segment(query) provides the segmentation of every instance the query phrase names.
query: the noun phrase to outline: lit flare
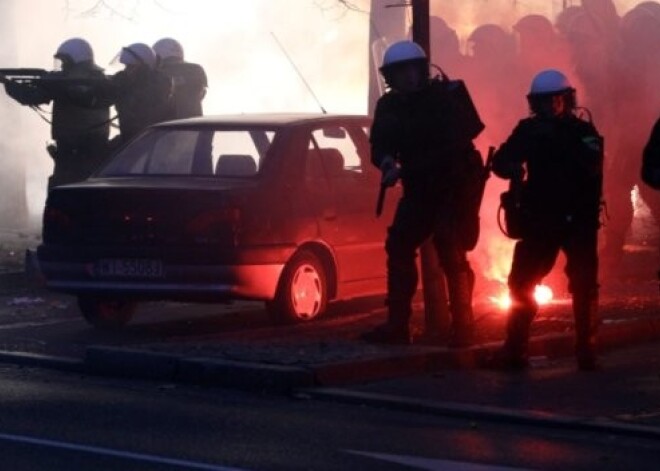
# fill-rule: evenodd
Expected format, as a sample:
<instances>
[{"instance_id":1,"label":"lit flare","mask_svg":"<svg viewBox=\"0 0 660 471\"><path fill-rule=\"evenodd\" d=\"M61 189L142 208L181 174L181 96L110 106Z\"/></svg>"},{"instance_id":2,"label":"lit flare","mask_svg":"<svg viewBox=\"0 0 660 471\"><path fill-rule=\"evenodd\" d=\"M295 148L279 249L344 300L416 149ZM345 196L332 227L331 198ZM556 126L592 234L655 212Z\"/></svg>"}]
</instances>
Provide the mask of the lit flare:
<instances>
[{"instance_id":1,"label":"lit flare","mask_svg":"<svg viewBox=\"0 0 660 471\"><path fill-rule=\"evenodd\" d=\"M535 301L540 305L546 305L551 303L554 297L552 289L545 285L537 285L534 292ZM490 300L502 310L507 310L512 306L512 301L509 292L505 291L499 295L490 297Z\"/></svg>"}]
</instances>

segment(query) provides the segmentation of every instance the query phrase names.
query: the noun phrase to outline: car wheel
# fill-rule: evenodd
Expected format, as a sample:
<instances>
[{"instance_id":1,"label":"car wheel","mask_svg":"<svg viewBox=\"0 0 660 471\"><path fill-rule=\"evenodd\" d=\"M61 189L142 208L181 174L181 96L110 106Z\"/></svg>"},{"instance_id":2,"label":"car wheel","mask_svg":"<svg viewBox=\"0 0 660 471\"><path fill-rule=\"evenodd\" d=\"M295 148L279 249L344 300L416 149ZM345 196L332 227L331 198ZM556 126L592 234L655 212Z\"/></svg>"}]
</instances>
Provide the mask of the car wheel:
<instances>
[{"instance_id":1,"label":"car wheel","mask_svg":"<svg viewBox=\"0 0 660 471\"><path fill-rule=\"evenodd\" d=\"M118 300L98 298L97 297L79 296L78 301L79 309L87 322L96 328L102 330L117 330L125 326L132 318L136 307L136 303Z\"/></svg>"},{"instance_id":2,"label":"car wheel","mask_svg":"<svg viewBox=\"0 0 660 471\"><path fill-rule=\"evenodd\" d=\"M267 304L268 311L275 322L279 324L291 324L308 322L317 318L325 312L328 300L327 277L323 262L312 252L304 250L294 255L287 264L280 279L275 299Z\"/></svg>"}]
</instances>

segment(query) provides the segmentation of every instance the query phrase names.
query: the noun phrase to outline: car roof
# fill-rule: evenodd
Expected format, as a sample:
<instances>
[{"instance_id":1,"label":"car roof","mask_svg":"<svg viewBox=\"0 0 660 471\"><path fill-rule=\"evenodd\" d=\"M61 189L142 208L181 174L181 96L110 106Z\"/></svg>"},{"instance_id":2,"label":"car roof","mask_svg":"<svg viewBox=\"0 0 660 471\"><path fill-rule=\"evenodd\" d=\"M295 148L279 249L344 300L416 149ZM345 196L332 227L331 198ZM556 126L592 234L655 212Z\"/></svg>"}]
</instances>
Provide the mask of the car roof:
<instances>
[{"instance_id":1,"label":"car roof","mask_svg":"<svg viewBox=\"0 0 660 471\"><path fill-rule=\"evenodd\" d=\"M220 126L243 125L266 126L281 126L298 125L308 123L322 123L326 121L349 120L365 121L370 119L365 115L332 114L310 113L250 113L248 114L239 114L207 116L170 121L156 125L156 127L166 127L193 126L197 125L208 126L218 125Z\"/></svg>"}]
</instances>

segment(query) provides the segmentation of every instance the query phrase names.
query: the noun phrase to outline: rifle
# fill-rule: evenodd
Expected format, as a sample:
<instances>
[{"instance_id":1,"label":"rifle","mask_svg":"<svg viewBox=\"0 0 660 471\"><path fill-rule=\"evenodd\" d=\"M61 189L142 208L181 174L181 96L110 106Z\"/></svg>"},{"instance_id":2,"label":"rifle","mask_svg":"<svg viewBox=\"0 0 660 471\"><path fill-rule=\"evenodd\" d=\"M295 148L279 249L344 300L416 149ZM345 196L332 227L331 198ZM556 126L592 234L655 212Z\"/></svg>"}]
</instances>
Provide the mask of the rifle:
<instances>
[{"instance_id":1,"label":"rifle","mask_svg":"<svg viewBox=\"0 0 660 471\"><path fill-rule=\"evenodd\" d=\"M49 72L44 69L34 68L7 68L3 69L0 69L0 83L6 83L10 81L12 82L29 84L33 83L37 80L41 79L49 73Z\"/></svg>"},{"instance_id":2,"label":"rifle","mask_svg":"<svg viewBox=\"0 0 660 471\"><path fill-rule=\"evenodd\" d=\"M54 92L60 91L65 87L77 86L96 87L102 87L106 86L110 77L106 76L97 78L83 78L54 75L50 72L44 69L32 68L8 68L4 69L0 69L0 83L15 83L19 84L37 86L49 91Z\"/></svg>"}]
</instances>

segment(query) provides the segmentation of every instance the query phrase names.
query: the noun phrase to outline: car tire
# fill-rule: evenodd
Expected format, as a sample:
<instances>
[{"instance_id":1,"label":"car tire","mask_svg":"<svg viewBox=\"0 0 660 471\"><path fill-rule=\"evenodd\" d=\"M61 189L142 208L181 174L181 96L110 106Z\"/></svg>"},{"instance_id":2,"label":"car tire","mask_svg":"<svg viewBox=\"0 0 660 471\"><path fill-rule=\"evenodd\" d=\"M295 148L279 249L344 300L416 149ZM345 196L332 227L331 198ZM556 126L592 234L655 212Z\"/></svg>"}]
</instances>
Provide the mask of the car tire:
<instances>
[{"instance_id":1,"label":"car tire","mask_svg":"<svg viewBox=\"0 0 660 471\"><path fill-rule=\"evenodd\" d=\"M315 320L325 312L328 301L328 286L326 268L321 260L313 252L306 250L301 250L292 257L285 267L280 279L275 299L267 303L267 309L273 321L277 324L297 324L309 322Z\"/></svg>"},{"instance_id":2,"label":"car tire","mask_svg":"<svg viewBox=\"0 0 660 471\"><path fill-rule=\"evenodd\" d=\"M136 307L136 303L113 299L108 299L86 296L80 296L78 299L78 306L84 318L89 324L98 329L107 331L118 330L125 326L133 317Z\"/></svg>"}]
</instances>

